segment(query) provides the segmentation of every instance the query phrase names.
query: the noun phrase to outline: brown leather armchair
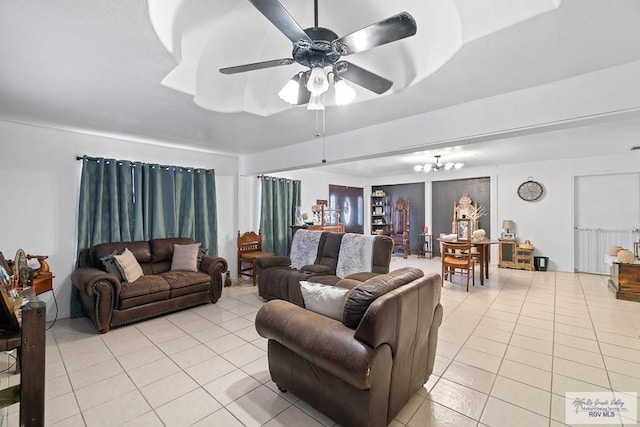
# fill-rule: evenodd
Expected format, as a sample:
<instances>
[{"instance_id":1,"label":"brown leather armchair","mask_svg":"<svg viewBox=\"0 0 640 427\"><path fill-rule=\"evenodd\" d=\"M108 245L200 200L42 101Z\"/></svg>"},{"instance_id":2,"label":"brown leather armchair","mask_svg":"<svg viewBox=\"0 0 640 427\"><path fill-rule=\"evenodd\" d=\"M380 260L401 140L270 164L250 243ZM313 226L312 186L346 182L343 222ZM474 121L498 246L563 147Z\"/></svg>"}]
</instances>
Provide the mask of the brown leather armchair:
<instances>
[{"instance_id":1,"label":"brown leather armchair","mask_svg":"<svg viewBox=\"0 0 640 427\"><path fill-rule=\"evenodd\" d=\"M343 426L385 426L392 421L413 395L425 384L433 370L436 350L438 330L442 320L440 276L436 274L425 276L421 269L404 268L366 280L350 290L345 301L342 321L332 319L282 300L274 300L267 303L257 313L255 325L259 334L268 339L268 360L271 377L281 391L289 390L302 399Z\"/></svg>"}]
</instances>

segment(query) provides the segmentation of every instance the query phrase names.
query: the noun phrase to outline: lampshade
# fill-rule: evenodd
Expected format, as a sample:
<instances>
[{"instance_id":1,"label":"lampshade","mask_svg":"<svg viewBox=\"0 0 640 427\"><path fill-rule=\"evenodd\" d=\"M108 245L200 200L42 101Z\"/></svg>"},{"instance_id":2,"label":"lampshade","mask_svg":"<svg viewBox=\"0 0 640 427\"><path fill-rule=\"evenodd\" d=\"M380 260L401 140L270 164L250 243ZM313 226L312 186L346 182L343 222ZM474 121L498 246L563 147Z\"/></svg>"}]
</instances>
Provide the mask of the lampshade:
<instances>
[{"instance_id":1,"label":"lampshade","mask_svg":"<svg viewBox=\"0 0 640 427\"><path fill-rule=\"evenodd\" d=\"M503 220L502 228L506 230L507 230L508 233L510 229L514 229L515 228L515 224L513 220Z\"/></svg>"},{"instance_id":2,"label":"lampshade","mask_svg":"<svg viewBox=\"0 0 640 427\"><path fill-rule=\"evenodd\" d=\"M297 104L298 96L299 84L300 76L296 74L293 78L288 81L278 94L279 97L286 102L293 105Z\"/></svg>"},{"instance_id":3,"label":"lampshade","mask_svg":"<svg viewBox=\"0 0 640 427\"><path fill-rule=\"evenodd\" d=\"M312 93L312 94L309 100L307 107L308 110L323 110L325 109L323 99L323 95L317 95Z\"/></svg>"},{"instance_id":4,"label":"lampshade","mask_svg":"<svg viewBox=\"0 0 640 427\"><path fill-rule=\"evenodd\" d=\"M329 87L329 82L325 73L321 66L316 66L312 68L312 70L309 79L307 83L307 89L314 95L319 95L327 91Z\"/></svg>"},{"instance_id":5,"label":"lampshade","mask_svg":"<svg viewBox=\"0 0 640 427\"><path fill-rule=\"evenodd\" d=\"M336 78L334 85L335 91L335 101L337 105L342 105L350 103L355 97L355 92L353 88L348 85L344 79L340 79Z\"/></svg>"}]
</instances>

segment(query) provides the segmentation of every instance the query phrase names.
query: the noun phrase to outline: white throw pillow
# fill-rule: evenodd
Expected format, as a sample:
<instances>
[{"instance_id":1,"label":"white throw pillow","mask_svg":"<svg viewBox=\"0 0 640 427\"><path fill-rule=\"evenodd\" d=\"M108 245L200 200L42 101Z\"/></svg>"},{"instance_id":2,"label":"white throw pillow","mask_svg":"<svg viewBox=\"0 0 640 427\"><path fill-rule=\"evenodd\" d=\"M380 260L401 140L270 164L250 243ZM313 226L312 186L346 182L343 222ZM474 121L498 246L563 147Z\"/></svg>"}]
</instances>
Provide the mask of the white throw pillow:
<instances>
[{"instance_id":1,"label":"white throw pillow","mask_svg":"<svg viewBox=\"0 0 640 427\"><path fill-rule=\"evenodd\" d=\"M307 309L342 322L343 311L346 296L350 289L316 283L305 281L300 281L300 286L306 310Z\"/></svg>"},{"instance_id":2,"label":"white throw pillow","mask_svg":"<svg viewBox=\"0 0 640 427\"><path fill-rule=\"evenodd\" d=\"M190 244L184 245L174 244L173 254L171 268L172 271L187 271L198 272L198 255L201 243L196 243L194 244Z\"/></svg>"},{"instance_id":3,"label":"white throw pillow","mask_svg":"<svg viewBox=\"0 0 640 427\"><path fill-rule=\"evenodd\" d=\"M144 275L142 268L133 254L127 247L122 254L112 256L115 260L117 266L123 278L127 282L133 282L139 278Z\"/></svg>"}]
</instances>

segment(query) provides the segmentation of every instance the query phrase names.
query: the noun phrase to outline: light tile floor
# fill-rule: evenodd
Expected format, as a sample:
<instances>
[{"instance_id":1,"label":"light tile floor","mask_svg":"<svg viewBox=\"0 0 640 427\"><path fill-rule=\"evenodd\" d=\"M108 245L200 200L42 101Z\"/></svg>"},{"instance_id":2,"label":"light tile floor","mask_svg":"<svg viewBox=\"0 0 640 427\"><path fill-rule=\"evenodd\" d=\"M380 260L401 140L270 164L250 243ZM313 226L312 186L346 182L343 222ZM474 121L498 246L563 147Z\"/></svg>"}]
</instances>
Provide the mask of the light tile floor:
<instances>
[{"instance_id":1,"label":"light tile floor","mask_svg":"<svg viewBox=\"0 0 640 427\"><path fill-rule=\"evenodd\" d=\"M411 398L391 426L561 426L565 418L564 392L606 390L640 392L640 303L617 301L607 287L605 276L498 269L492 266L489 281L466 292L461 281L446 282L442 295L445 317L440 329L435 371L425 386ZM47 334L46 423L52 426L306 426L334 426L333 422L293 395L279 393L269 378L265 342L254 330L254 317L262 303L255 288L244 282L225 289L219 302L97 334L87 319L60 319ZM409 265L431 272L440 272L439 259L393 258L391 269ZM17 404L4 414L4 424L18 425ZM1 385L16 381L15 376L4 374Z\"/></svg>"}]
</instances>

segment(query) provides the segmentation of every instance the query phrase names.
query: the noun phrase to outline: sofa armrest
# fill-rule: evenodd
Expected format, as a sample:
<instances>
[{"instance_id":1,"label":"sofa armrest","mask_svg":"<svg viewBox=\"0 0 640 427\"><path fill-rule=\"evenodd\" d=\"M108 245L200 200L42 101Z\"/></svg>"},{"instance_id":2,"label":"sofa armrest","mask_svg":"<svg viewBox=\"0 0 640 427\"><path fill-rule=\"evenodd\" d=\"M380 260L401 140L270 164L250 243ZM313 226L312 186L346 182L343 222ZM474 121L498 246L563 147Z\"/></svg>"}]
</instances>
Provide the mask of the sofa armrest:
<instances>
[{"instance_id":1,"label":"sofa armrest","mask_svg":"<svg viewBox=\"0 0 640 427\"><path fill-rule=\"evenodd\" d=\"M120 281L114 276L104 271L94 267L82 267L75 270L72 275L72 282L81 292L90 297L95 295L95 284L100 281L111 285L115 297L119 296L121 285Z\"/></svg>"},{"instance_id":2,"label":"sofa armrest","mask_svg":"<svg viewBox=\"0 0 640 427\"><path fill-rule=\"evenodd\" d=\"M387 346L378 358L378 350L370 347L354 338L354 331L335 320L308 310L283 300L273 300L263 305L257 313L255 322L256 330L262 337L276 341L309 361L359 389L368 389L371 385L371 369L378 359L391 356Z\"/></svg>"},{"instance_id":3,"label":"sofa armrest","mask_svg":"<svg viewBox=\"0 0 640 427\"><path fill-rule=\"evenodd\" d=\"M264 269L274 267L289 267L291 264L291 259L287 256L283 256L276 255L272 256L268 256L262 257L257 259L257 264L260 271Z\"/></svg>"},{"instance_id":4,"label":"sofa armrest","mask_svg":"<svg viewBox=\"0 0 640 427\"><path fill-rule=\"evenodd\" d=\"M208 255L204 255L200 267L200 271L208 274L211 278L212 298L212 302L216 302L220 298L223 285L223 275L228 269L228 264L226 258Z\"/></svg>"}]
</instances>

